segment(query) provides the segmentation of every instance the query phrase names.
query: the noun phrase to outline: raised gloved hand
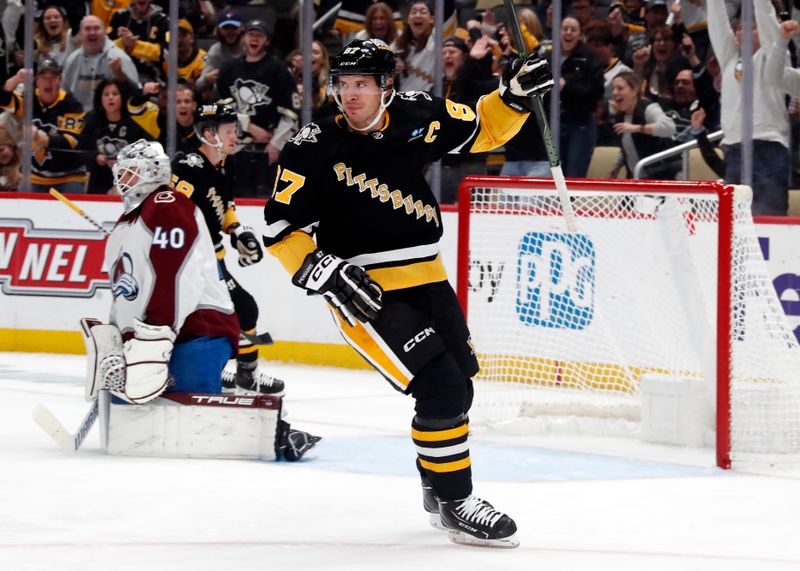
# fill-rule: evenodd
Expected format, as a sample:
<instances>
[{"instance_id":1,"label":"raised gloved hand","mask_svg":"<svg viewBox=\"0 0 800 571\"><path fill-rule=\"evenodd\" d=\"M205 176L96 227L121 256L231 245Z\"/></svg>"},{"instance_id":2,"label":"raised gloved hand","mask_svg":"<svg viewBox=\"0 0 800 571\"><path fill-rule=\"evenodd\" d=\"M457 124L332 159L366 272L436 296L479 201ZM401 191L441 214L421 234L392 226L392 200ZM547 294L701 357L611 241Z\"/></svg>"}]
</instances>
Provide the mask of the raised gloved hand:
<instances>
[{"instance_id":1,"label":"raised gloved hand","mask_svg":"<svg viewBox=\"0 0 800 571\"><path fill-rule=\"evenodd\" d=\"M311 292L321 294L352 327L356 325L356 319L365 322L375 318L382 305L381 299L383 291L381 287L369 277L363 268L348 263L340 258L318 249L307 255L299 270L293 275L292 283Z\"/></svg>"},{"instance_id":2,"label":"raised gloved hand","mask_svg":"<svg viewBox=\"0 0 800 571\"><path fill-rule=\"evenodd\" d=\"M526 59L516 58L509 60L504 69L500 83L499 92L502 100L511 108L523 113L533 111L533 97L543 96L552 89L554 82L547 62L535 55L530 55Z\"/></svg>"},{"instance_id":3,"label":"raised gloved hand","mask_svg":"<svg viewBox=\"0 0 800 571\"><path fill-rule=\"evenodd\" d=\"M236 226L231 236L231 243L237 250L239 254L238 263L242 268L257 263L263 259L263 249L257 238L253 229L248 226L240 225Z\"/></svg>"}]
</instances>

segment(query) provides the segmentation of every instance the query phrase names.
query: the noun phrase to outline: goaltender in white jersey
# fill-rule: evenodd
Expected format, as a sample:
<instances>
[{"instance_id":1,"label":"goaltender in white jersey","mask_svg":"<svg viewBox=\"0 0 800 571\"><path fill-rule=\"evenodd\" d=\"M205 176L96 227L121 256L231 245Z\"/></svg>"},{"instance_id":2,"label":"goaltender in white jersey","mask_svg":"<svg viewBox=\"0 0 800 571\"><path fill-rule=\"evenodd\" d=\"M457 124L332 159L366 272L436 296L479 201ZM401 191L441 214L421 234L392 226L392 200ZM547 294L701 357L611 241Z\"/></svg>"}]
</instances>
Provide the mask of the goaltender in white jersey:
<instances>
[{"instance_id":1,"label":"goaltender in white jersey","mask_svg":"<svg viewBox=\"0 0 800 571\"><path fill-rule=\"evenodd\" d=\"M213 396L221 394L223 369L228 360L236 355L239 337L239 321L219 270L209 231L201 212L188 197L167 187L171 177L170 161L158 142L139 140L121 151L113 168L115 184L123 196L124 210L106 243L105 260L110 274L113 297L110 326L84 321L90 363L97 363L87 388L87 397L94 398L98 388L107 388L119 400L144 406L134 407L118 402L103 407L106 448L108 452L182 456L224 456L297 459L320 439L289 428L288 423L280 420L281 399L277 396L248 398ZM237 427L209 440L216 422ZM247 441L259 444L248 448Z\"/></svg>"}]
</instances>

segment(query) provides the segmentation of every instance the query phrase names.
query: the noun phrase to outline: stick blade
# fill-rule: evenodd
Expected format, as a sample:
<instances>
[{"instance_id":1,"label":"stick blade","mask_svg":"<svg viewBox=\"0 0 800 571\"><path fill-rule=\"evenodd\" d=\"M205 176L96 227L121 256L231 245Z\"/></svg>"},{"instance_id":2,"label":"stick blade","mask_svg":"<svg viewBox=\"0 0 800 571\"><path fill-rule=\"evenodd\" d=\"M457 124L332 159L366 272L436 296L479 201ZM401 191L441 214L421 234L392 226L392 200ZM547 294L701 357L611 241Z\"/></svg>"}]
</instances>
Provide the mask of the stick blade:
<instances>
[{"instance_id":1,"label":"stick blade","mask_svg":"<svg viewBox=\"0 0 800 571\"><path fill-rule=\"evenodd\" d=\"M76 452L74 437L68 432L57 418L42 404L38 404L33 411L33 419L62 449L66 453L71 455Z\"/></svg>"}]
</instances>

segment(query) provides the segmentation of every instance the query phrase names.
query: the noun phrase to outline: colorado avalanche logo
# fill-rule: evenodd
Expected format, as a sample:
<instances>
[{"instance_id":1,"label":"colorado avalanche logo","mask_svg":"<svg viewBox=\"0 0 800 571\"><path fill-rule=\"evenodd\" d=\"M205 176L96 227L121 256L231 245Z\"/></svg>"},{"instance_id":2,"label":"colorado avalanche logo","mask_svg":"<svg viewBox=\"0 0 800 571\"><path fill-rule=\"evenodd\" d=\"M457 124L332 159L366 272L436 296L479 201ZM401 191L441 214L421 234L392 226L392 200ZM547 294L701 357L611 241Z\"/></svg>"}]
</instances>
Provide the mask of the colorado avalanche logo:
<instances>
[{"instance_id":1,"label":"colorado avalanche logo","mask_svg":"<svg viewBox=\"0 0 800 571\"><path fill-rule=\"evenodd\" d=\"M310 123L304 126L295 136L290 139L291 142L299 146L302 142L316 143L317 141L316 135L321 133L320 127L314 123Z\"/></svg>"},{"instance_id":2,"label":"colorado avalanche logo","mask_svg":"<svg viewBox=\"0 0 800 571\"><path fill-rule=\"evenodd\" d=\"M190 167L202 167L203 163L203 159L198 155L194 153L188 155L183 159L179 160L179 163L185 164Z\"/></svg>"},{"instance_id":3,"label":"colorado avalanche logo","mask_svg":"<svg viewBox=\"0 0 800 571\"><path fill-rule=\"evenodd\" d=\"M115 298L122 296L128 301L132 301L137 298L139 291L139 285L133 274L133 263L130 255L123 252L120 257L116 260L112 267L111 274L112 293Z\"/></svg>"},{"instance_id":4,"label":"colorado avalanche logo","mask_svg":"<svg viewBox=\"0 0 800 571\"><path fill-rule=\"evenodd\" d=\"M262 105L268 105L272 102L272 98L268 96L269 86L257 82L249 79L248 80L236 79L231 89L231 91L238 104L238 111L243 114L252 115L256 114L256 108Z\"/></svg>"}]
</instances>

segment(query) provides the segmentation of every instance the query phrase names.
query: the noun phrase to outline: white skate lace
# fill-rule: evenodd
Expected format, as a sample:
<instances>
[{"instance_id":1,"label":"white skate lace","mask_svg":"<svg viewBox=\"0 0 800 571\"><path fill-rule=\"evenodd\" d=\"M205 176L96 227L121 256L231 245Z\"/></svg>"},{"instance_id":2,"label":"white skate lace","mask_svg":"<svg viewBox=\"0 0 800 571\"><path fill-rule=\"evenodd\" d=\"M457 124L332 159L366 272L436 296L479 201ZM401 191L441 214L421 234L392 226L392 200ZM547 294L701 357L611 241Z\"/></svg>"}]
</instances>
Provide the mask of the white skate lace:
<instances>
[{"instance_id":1,"label":"white skate lace","mask_svg":"<svg viewBox=\"0 0 800 571\"><path fill-rule=\"evenodd\" d=\"M266 374L258 370L254 376L254 381L256 388L263 386L268 387L272 387L281 380Z\"/></svg>"},{"instance_id":2,"label":"white skate lace","mask_svg":"<svg viewBox=\"0 0 800 571\"><path fill-rule=\"evenodd\" d=\"M488 524L489 527L493 527L498 520L504 515L494 509L483 500L475 496L470 495L457 506L456 512L465 519L480 524Z\"/></svg>"}]
</instances>

